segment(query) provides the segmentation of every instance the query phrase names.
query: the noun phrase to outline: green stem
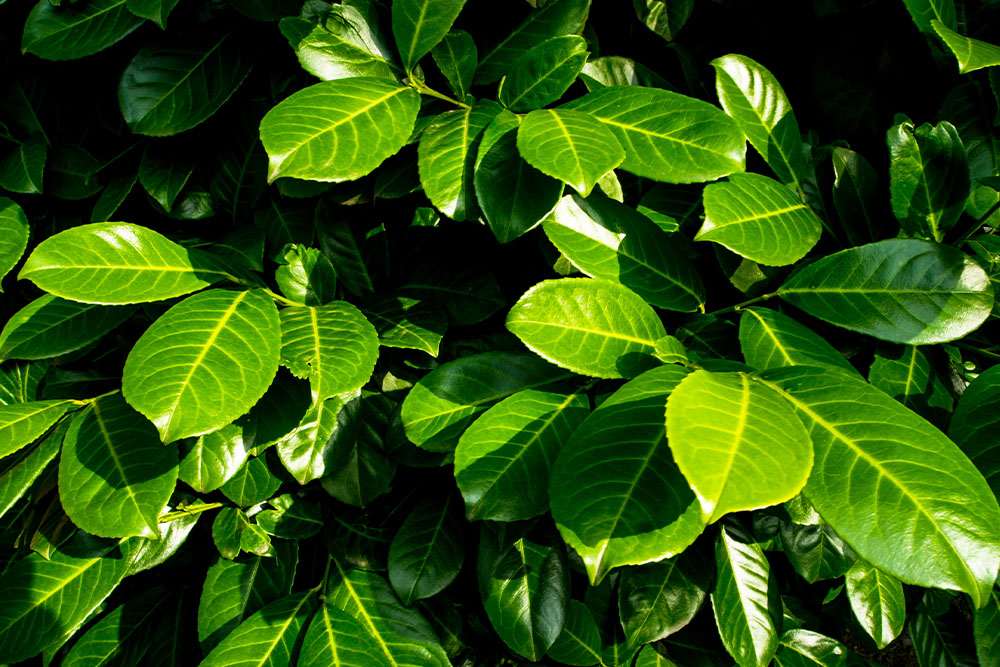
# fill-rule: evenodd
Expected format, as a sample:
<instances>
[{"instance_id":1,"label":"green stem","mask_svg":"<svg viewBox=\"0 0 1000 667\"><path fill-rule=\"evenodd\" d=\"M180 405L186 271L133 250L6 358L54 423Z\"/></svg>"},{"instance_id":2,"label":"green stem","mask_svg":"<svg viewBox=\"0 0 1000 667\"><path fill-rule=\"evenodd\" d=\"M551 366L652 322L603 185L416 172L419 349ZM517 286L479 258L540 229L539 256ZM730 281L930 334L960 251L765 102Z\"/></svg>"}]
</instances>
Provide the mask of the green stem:
<instances>
[{"instance_id":1,"label":"green stem","mask_svg":"<svg viewBox=\"0 0 1000 667\"><path fill-rule=\"evenodd\" d=\"M321 592L321 599L325 600L327 593L327 587L332 561L332 557L328 557L323 577L319 585L314 590Z\"/></svg>"},{"instance_id":2,"label":"green stem","mask_svg":"<svg viewBox=\"0 0 1000 667\"><path fill-rule=\"evenodd\" d=\"M983 227L985 221L1000 209L1000 200L997 201L986 213L975 221L955 242L956 246L964 242Z\"/></svg>"},{"instance_id":3,"label":"green stem","mask_svg":"<svg viewBox=\"0 0 1000 667\"><path fill-rule=\"evenodd\" d=\"M206 511L223 507L223 503L216 502L196 505L190 507L178 509L159 517L158 522L162 524L167 523L186 516L196 515Z\"/></svg>"},{"instance_id":4,"label":"green stem","mask_svg":"<svg viewBox=\"0 0 1000 667\"><path fill-rule=\"evenodd\" d=\"M283 304L287 306L301 306L302 304L298 303L287 298L281 295L274 292L267 288L259 288L261 289L274 300Z\"/></svg>"},{"instance_id":5,"label":"green stem","mask_svg":"<svg viewBox=\"0 0 1000 667\"><path fill-rule=\"evenodd\" d=\"M777 292L769 293L747 300L731 306L707 313L707 316L714 316L725 313L738 311L746 306L770 299L778 295L778 291Z\"/></svg>"},{"instance_id":6,"label":"green stem","mask_svg":"<svg viewBox=\"0 0 1000 667\"><path fill-rule=\"evenodd\" d=\"M961 349L967 350L976 354L981 355L994 360L1000 360L1000 354L990 352L969 344L962 342L952 343Z\"/></svg>"},{"instance_id":7,"label":"green stem","mask_svg":"<svg viewBox=\"0 0 1000 667\"><path fill-rule=\"evenodd\" d=\"M423 82L411 78L409 81L409 85L419 93L423 94L443 100L465 109L471 108L470 105L448 96L428 87Z\"/></svg>"}]
</instances>

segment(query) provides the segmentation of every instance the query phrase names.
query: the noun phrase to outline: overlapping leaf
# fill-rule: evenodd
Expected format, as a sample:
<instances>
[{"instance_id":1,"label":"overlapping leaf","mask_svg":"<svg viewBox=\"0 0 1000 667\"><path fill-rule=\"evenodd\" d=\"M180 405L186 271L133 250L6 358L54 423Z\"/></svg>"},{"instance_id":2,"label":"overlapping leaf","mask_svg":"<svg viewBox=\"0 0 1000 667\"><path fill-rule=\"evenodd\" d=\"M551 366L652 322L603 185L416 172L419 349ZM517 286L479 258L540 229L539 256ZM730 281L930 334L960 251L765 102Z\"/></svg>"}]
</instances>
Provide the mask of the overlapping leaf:
<instances>
[{"instance_id":1,"label":"overlapping leaf","mask_svg":"<svg viewBox=\"0 0 1000 667\"><path fill-rule=\"evenodd\" d=\"M438 593L451 583L460 572L465 556L458 504L451 493L443 498L428 498L416 506L403 523L391 542L388 557L388 576L394 590L405 605L411 606L418 600L430 597Z\"/></svg>"},{"instance_id":2,"label":"overlapping leaf","mask_svg":"<svg viewBox=\"0 0 1000 667\"><path fill-rule=\"evenodd\" d=\"M310 621L308 628L303 638L299 656L299 664L308 665L330 664L345 667L393 667L394 663L381 651L377 642L366 630L362 622L327 601L322 604Z\"/></svg>"},{"instance_id":3,"label":"overlapping leaf","mask_svg":"<svg viewBox=\"0 0 1000 667\"><path fill-rule=\"evenodd\" d=\"M4 197L0 197L0 280L12 270L23 254L27 245L29 234L29 227L28 220L22 209L11 199Z\"/></svg>"},{"instance_id":4,"label":"overlapping leaf","mask_svg":"<svg viewBox=\"0 0 1000 667\"><path fill-rule=\"evenodd\" d=\"M447 34L465 3L465 0L395 0L392 4L392 27L397 47L402 59L405 70L409 73L421 58L432 50Z\"/></svg>"},{"instance_id":5,"label":"overlapping leaf","mask_svg":"<svg viewBox=\"0 0 1000 667\"><path fill-rule=\"evenodd\" d=\"M17 455L6 458L0 468L0 517L7 513L28 490L32 484L44 471L48 465L58 454L61 448L63 437L68 426L68 420L60 424L34 446L20 451Z\"/></svg>"},{"instance_id":6,"label":"overlapping leaf","mask_svg":"<svg viewBox=\"0 0 1000 667\"><path fill-rule=\"evenodd\" d=\"M974 463L986 479L996 496L1000 498L1000 461L997 460L996 451L1000 444L995 436L1000 424L1000 367L994 366L981 373L962 395L951 418L948 435Z\"/></svg>"},{"instance_id":7,"label":"overlapping leaf","mask_svg":"<svg viewBox=\"0 0 1000 667\"><path fill-rule=\"evenodd\" d=\"M745 308L740 318L739 331L740 346L747 364L758 370L801 365L827 367L857 374L856 370L836 349L820 336L792 318L777 311L759 307Z\"/></svg>"},{"instance_id":8,"label":"overlapping leaf","mask_svg":"<svg viewBox=\"0 0 1000 667\"><path fill-rule=\"evenodd\" d=\"M57 356L78 350L101 338L132 315L134 308L126 306L112 307L69 301L50 295L43 295L20 310L11 317L0 332L0 361L11 358L22 359L43 359Z\"/></svg>"},{"instance_id":9,"label":"overlapping leaf","mask_svg":"<svg viewBox=\"0 0 1000 667\"><path fill-rule=\"evenodd\" d=\"M48 147L42 135L36 134L20 144L0 162L0 188L13 192L28 194L40 194L43 190L44 167L47 159Z\"/></svg>"},{"instance_id":10,"label":"overlapping leaf","mask_svg":"<svg viewBox=\"0 0 1000 667\"><path fill-rule=\"evenodd\" d=\"M0 457L11 454L31 443L43 434L63 416L73 406L73 402L65 400L46 400L11 404L0 406Z\"/></svg>"},{"instance_id":11,"label":"overlapping leaf","mask_svg":"<svg viewBox=\"0 0 1000 667\"><path fill-rule=\"evenodd\" d=\"M505 107L516 112L525 112L545 106L559 99L576 79L589 55L586 41L581 37L574 35L564 35L549 39L533 47L518 59L501 83L498 98Z\"/></svg>"},{"instance_id":12,"label":"overlapping leaf","mask_svg":"<svg viewBox=\"0 0 1000 667\"><path fill-rule=\"evenodd\" d=\"M862 560L858 560L846 574L845 580L848 599L853 612L858 621L880 649L884 648L902 632L905 619L905 602L902 585L897 579Z\"/></svg>"},{"instance_id":13,"label":"overlapping leaf","mask_svg":"<svg viewBox=\"0 0 1000 667\"><path fill-rule=\"evenodd\" d=\"M228 667L239 665L255 664L261 667L287 667L291 665L299 639L316 607L317 603L315 592L311 590L294 594L271 603L246 620L213 649L199 665L203 667Z\"/></svg>"},{"instance_id":14,"label":"overlapping leaf","mask_svg":"<svg viewBox=\"0 0 1000 667\"><path fill-rule=\"evenodd\" d=\"M21 45L22 51L50 60L66 60L84 57L105 49L122 39L141 25L144 20L127 9L126 0L94 0L81 5L56 6L45 0L39 1L26 20Z\"/></svg>"},{"instance_id":15,"label":"overlapping leaf","mask_svg":"<svg viewBox=\"0 0 1000 667\"><path fill-rule=\"evenodd\" d=\"M954 54L959 66L959 72L963 74L989 67L1000 65L1000 47L988 42L967 37L957 32L951 27L937 19L930 19L930 25L947 47Z\"/></svg>"}]
</instances>

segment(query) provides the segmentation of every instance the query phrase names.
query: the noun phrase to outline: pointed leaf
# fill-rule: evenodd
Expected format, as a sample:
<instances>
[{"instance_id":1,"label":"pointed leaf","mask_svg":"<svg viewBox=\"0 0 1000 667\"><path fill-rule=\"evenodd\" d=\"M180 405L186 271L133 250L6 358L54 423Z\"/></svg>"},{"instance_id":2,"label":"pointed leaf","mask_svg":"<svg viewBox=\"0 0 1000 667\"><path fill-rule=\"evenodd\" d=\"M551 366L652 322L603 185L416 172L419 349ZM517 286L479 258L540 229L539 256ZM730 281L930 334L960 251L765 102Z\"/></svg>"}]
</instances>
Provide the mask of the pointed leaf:
<instances>
[{"instance_id":1,"label":"pointed leaf","mask_svg":"<svg viewBox=\"0 0 1000 667\"><path fill-rule=\"evenodd\" d=\"M746 140L738 125L718 108L705 102L669 91L635 86L603 88L580 98L563 107L592 115L610 128L627 154L621 168L642 177L673 183L688 183L709 181L744 170Z\"/></svg>"},{"instance_id":2,"label":"pointed leaf","mask_svg":"<svg viewBox=\"0 0 1000 667\"><path fill-rule=\"evenodd\" d=\"M814 316L836 325L889 341L918 345L950 341L963 336L975 329L987 318L993 303L993 290L986 272L968 256L952 247L911 239L894 239L848 249L819 259L792 276L778 291L784 299Z\"/></svg>"},{"instance_id":3,"label":"pointed leaf","mask_svg":"<svg viewBox=\"0 0 1000 667\"><path fill-rule=\"evenodd\" d=\"M795 263L806 255L818 241L822 230L822 221L786 187L771 179L757 174L732 174L726 182L709 185L704 191L705 221L695 240L714 241L755 262L769 266L781 266Z\"/></svg>"},{"instance_id":4,"label":"pointed leaf","mask_svg":"<svg viewBox=\"0 0 1000 667\"><path fill-rule=\"evenodd\" d=\"M803 365L808 366L821 366L844 371L856 375L857 371L840 353L823 338L790 317L774 310L758 307L744 309L740 319L739 337L741 349L747 364L757 370Z\"/></svg>"},{"instance_id":5,"label":"pointed leaf","mask_svg":"<svg viewBox=\"0 0 1000 667\"><path fill-rule=\"evenodd\" d=\"M155 424L164 443L214 431L244 414L262 397L274 378L278 365L280 330L277 311L271 298L258 291L210 290L185 299L162 315L139 339L127 358L123 374L123 390L126 400Z\"/></svg>"},{"instance_id":6,"label":"pointed leaf","mask_svg":"<svg viewBox=\"0 0 1000 667\"><path fill-rule=\"evenodd\" d=\"M268 509L258 513L255 518L259 526L269 535L286 539L306 539L318 533L323 527L324 523L318 506L290 494L284 494L268 500L268 505L275 509Z\"/></svg>"},{"instance_id":7,"label":"pointed leaf","mask_svg":"<svg viewBox=\"0 0 1000 667\"><path fill-rule=\"evenodd\" d=\"M578 394L565 395L526 389L508 397L482 414L463 434L456 448L454 474L465 501L467 518L503 521L517 521L543 514L548 508L548 481L552 465L565 442L589 412L589 405L585 396Z\"/></svg>"},{"instance_id":8,"label":"pointed leaf","mask_svg":"<svg viewBox=\"0 0 1000 667\"><path fill-rule=\"evenodd\" d=\"M462 30L451 30L442 40L439 44L432 49L431 56L459 100L463 100L471 87L478 62L478 54L475 42L469 33Z\"/></svg>"},{"instance_id":9,"label":"pointed leaf","mask_svg":"<svg viewBox=\"0 0 1000 667\"><path fill-rule=\"evenodd\" d=\"M0 197L0 281L18 263L27 245L29 234L29 224L26 216L21 208L11 199L4 197Z\"/></svg>"},{"instance_id":10,"label":"pointed leaf","mask_svg":"<svg viewBox=\"0 0 1000 667\"><path fill-rule=\"evenodd\" d=\"M711 570L702 563L696 562L698 557L683 554L674 558L624 570L619 585L619 607L628 644L632 646L638 646L665 638L687 625L694 617L705 599L711 579Z\"/></svg>"},{"instance_id":11,"label":"pointed leaf","mask_svg":"<svg viewBox=\"0 0 1000 667\"><path fill-rule=\"evenodd\" d=\"M43 135L36 134L20 144L0 162L0 187L9 191L26 194L40 194L43 190L43 177L48 148Z\"/></svg>"},{"instance_id":12,"label":"pointed leaf","mask_svg":"<svg viewBox=\"0 0 1000 667\"><path fill-rule=\"evenodd\" d=\"M179 469L179 478L200 493L208 493L217 489L234 476L246 461L254 439L254 430L242 419L220 429L181 444L181 457Z\"/></svg>"},{"instance_id":13,"label":"pointed leaf","mask_svg":"<svg viewBox=\"0 0 1000 667\"><path fill-rule=\"evenodd\" d=\"M618 282L635 292L651 305L690 313L704 304L704 289L700 276L675 239L665 234L648 219L630 207L600 196L594 196L584 199L577 195L570 195L563 198L542 226L550 241L579 269L592 277Z\"/></svg>"},{"instance_id":14,"label":"pointed leaf","mask_svg":"<svg viewBox=\"0 0 1000 667\"><path fill-rule=\"evenodd\" d=\"M827 524L821 522L802 525L795 523L782 523L780 530L782 548L797 573L809 583L843 576L857 559L853 551Z\"/></svg>"},{"instance_id":15,"label":"pointed leaf","mask_svg":"<svg viewBox=\"0 0 1000 667\"><path fill-rule=\"evenodd\" d=\"M421 350L434 357L438 356L441 341L447 327L446 317L439 305L431 301L385 294L375 299L361 304L361 310L377 330L380 346Z\"/></svg>"},{"instance_id":16,"label":"pointed leaf","mask_svg":"<svg viewBox=\"0 0 1000 667\"><path fill-rule=\"evenodd\" d=\"M953 400L951 391L932 364L926 353L916 346L907 346L893 349L887 346L876 351L874 360L869 370L869 382L924 418L939 426L944 424L953 408Z\"/></svg>"},{"instance_id":17,"label":"pointed leaf","mask_svg":"<svg viewBox=\"0 0 1000 667\"><path fill-rule=\"evenodd\" d=\"M586 667L602 663L600 633L592 614L585 604L576 600L570 600L564 625L560 634L548 650L547 656L562 664Z\"/></svg>"},{"instance_id":18,"label":"pointed leaf","mask_svg":"<svg viewBox=\"0 0 1000 667\"><path fill-rule=\"evenodd\" d=\"M679 366L662 366L648 371L625 385L593 411L576 430L556 461L549 486L553 517L563 537L582 557L591 581L598 582L614 567L655 561L674 556L684 550L703 531L700 506L674 461L667 443L663 414L668 395L688 372Z\"/></svg>"},{"instance_id":19,"label":"pointed leaf","mask_svg":"<svg viewBox=\"0 0 1000 667\"><path fill-rule=\"evenodd\" d=\"M589 55L586 39L575 35L564 35L549 39L533 47L518 59L501 83L498 98L505 107L516 112L523 112L541 108L558 100L575 81Z\"/></svg>"},{"instance_id":20,"label":"pointed leaf","mask_svg":"<svg viewBox=\"0 0 1000 667\"><path fill-rule=\"evenodd\" d=\"M162 612L164 604L170 599L163 588L159 587L129 599L115 608L87 630L73 645L61 664L67 667L88 667L93 665L138 663L146 652L154 623L158 622L157 614Z\"/></svg>"},{"instance_id":21,"label":"pointed leaf","mask_svg":"<svg viewBox=\"0 0 1000 667\"><path fill-rule=\"evenodd\" d=\"M138 175L140 183L149 195L161 205L166 212L170 212L175 201L194 171L195 163L184 156L180 156L162 149L148 147L143 153L140 163Z\"/></svg>"},{"instance_id":22,"label":"pointed leaf","mask_svg":"<svg viewBox=\"0 0 1000 667\"><path fill-rule=\"evenodd\" d=\"M336 471L344 463L345 451L340 441L354 437L360 400L355 392L349 392L313 404L296 428L277 441L276 450L286 470L302 485Z\"/></svg>"},{"instance_id":23,"label":"pointed leaf","mask_svg":"<svg viewBox=\"0 0 1000 667\"><path fill-rule=\"evenodd\" d=\"M716 373L699 369L683 379L667 400L667 436L676 462L701 503L704 520L712 523L727 513L759 508L786 501L796 496L805 484L812 466L812 452L807 433L801 422L780 395L754 383L744 373ZM767 485L758 484L759 479L768 479Z\"/></svg>"},{"instance_id":24,"label":"pointed leaf","mask_svg":"<svg viewBox=\"0 0 1000 667\"><path fill-rule=\"evenodd\" d=\"M996 496L1000 498L1000 461L996 455L1000 443L995 435L1000 427L1000 366L993 366L980 374L963 393L951 418L947 434L973 462L986 479Z\"/></svg>"},{"instance_id":25,"label":"pointed leaf","mask_svg":"<svg viewBox=\"0 0 1000 667\"><path fill-rule=\"evenodd\" d=\"M95 223L70 228L43 241L36 246L19 273L19 279L29 279L44 291L69 300L111 305L163 300L197 291L227 277L226 273L217 269L206 256L178 245L153 230L127 223Z\"/></svg>"},{"instance_id":26,"label":"pointed leaf","mask_svg":"<svg viewBox=\"0 0 1000 667\"><path fill-rule=\"evenodd\" d=\"M105 49L122 39L142 24L144 20L127 10L126 0L94 0L81 5L56 6L45 0L40 0L27 18L21 43L21 50L49 60L66 60L84 57Z\"/></svg>"},{"instance_id":27,"label":"pointed leaf","mask_svg":"<svg viewBox=\"0 0 1000 667\"><path fill-rule=\"evenodd\" d=\"M138 172L131 168L129 171L113 178L103 190L94 205L90 218L91 222L98 222L107 221L111 219L131 193L138 179Z\"/></svg>"},{"instance_id":28,"label":"pointed leaf","mask_svg":"<svg viewBox=\"0 0 1000 667\"><path fill-rule=\"evenodd\" d=\"M667 334L660 320L652 308L633 292L616 283L593 279L567 278L540 282L523 295L508 314L507 328L521 339L528 348L553 363L578 373L600 377L631 377L648 364L649 356L655 352L655 341Z\"/></svg>"},{"instance_id":29,"label":"pointed leaf","mask_svg":"<svg viewBox=\"0 0 1000 667\"><path fill-rule=\"evenodd\" d=\"M5 459L0 467L0 518L13 507L18 500L28 491L35 480L43 473L50 462L57 456L60 451L64 435L69 421L63 421L37 444Z\"/></svg>"},{"instance_id":30,"label":"pointed leaf","mask_svg":"<svg viewBox=\"0 0 1000 667\"><path fill-rule=\"evenodd\" d=\"M937 19L931 19L930 23L933 29L956 58L959 66L959 73L964 74L984 68L1000 65L1000 47L990 43L970 38L960 34Z\"/></svg>"},{"instance_id":31,"label":"pointed leaf","mask_svg":"<svg viewBox=\"0 0 1000 667\"><path fill-rule=\"evenodd\" d=\"M405 71L410 72L421 58L431 51L447 34L462 8L466 0L393 0L391 11L392 17L392 29Z\"/></svg>"},{"instance_id":32,"label":"pointed leaf","mask_svg":"<svg viewBox=\"0 0 1000 667\"><path fill-rule=\"evenodd\" d=\"M372 28L377 18L371 15L365 3L349 3L331 6L325 21L317 26L314 21L297 17L282 18L279 23L280 30L296 53L300 64L306 71L323 80L331 80L363 76L397 80L394 68L399 69L382 49L381 38Z\"/></svg>"},{"instance_id":33,"label":"pointed leaf","mask_svg":"<svg viewBox=\"0 0 1000 667\"><path fill-rule=\"evenodd\" d=\"M963 639L953 631L945 617L936 617L926 613L917 613L908 624L909 635L913 645L913 651L919 665L946 667L976 667L978 662L966 652Z\"/></svg>"},{"instance_id":34,"label":"pointed leaf","mask_svg":"<svg viewBox=\"0 0 1000 667\"><path fill-rule=\"evenodd\" d=\"M462 524L456 515L457 507L453 494L449 494L442 500L429 498L417 505L404 521L391 543L388 558L388 576L393 588L404 604L410 607L418 600L433 596L449 585L458 575L465 557L462 532Z\"/></svg>"},{"instance_id":35,"label":"pointed leaf","mask_svg":"<svg viewBox=\"0 0 1000 667\"><path fill-rule=\"evenodd\" d=\"M977 607L984 602L1000 564L1000 554L991 546L999 539L1000 507L981 474L953 443L934 427L867 383L844 374L831 374L819 368L795 367L766 372L762 381L788 399L808 428L815 452L815 466L804 491L821 516L866 561L908 583L968 592ZM860 488L878 490L871 503L844 504L845 494ZM946 486L933 481L947 478Z\"/></svg>"},{"instance_id":36,"label":"pointed leaf","mask_svg":"<svg viewBox=\"0 0 1000 667\"><path fill-rule=\"evenodd\" d=\"M841 644L835 640L813 631L798 628L784 632L779 641L779 647L774 659L777 667L848 667L848 650Z\"/></svg>"},{"instance_id":37,"label":"pointed leaf","mask_svg":"<svg viewBox=\"0 0 1000 667\"><path fill-rule=\"evenodd\" d=\"M903 0L903 3L910 14L913 21L922 32L930 33L934 20L942 23L952 29L956 28L957 14L954 0Z\"/></svg>"},{"instance_id":38,"label":"pointed leaf","mask_svg":"<svg viewBox=\"0 0 1000 667\"><path fill-rule=\"evenodd\" d=\"M200 667L233 667L237 666L276 667L289 667L293 662L300 637L316 607L317 603L313 590L293 594L271 603L246 620L229 635L200 663Z\"/></svg>"},{"instance_id":39,"label":"pointed leaf","mask_svg":"<svg viewBox=\"0 0 1000 667\"><path fill-rule=\"evenodd\" d=\"M134 133L151 136L165 136L177 134L196 126L214 114L232 95L248 75L251 67L251 60L239 45L235 33L225 33L210 41L189 39L152 44L140 50L125 70L118 89L118 99L125 121Z\"/></svg>"},{"instance_id":40,"label":"pointed leaf","mask_svg":"<svg viewBox=\"0 0 1000 667\"><path fill-rule=\"evenodd\" d=\"M178 2L180 0L126 0L126 4L129 11L136 15L153 21L162 29L166 29L167 18Z\"/></svg>"},{"instance_id":41,"label":"pointed leaf","mask_svg":"<svg viewBox=\"0 0 1000 667\"><path fill-rule=\"evenodd\" d=\"M43 361L33 363L16 361L0 365L0 404L9 405L16 403L26 403L36 400L38 393L38 387L40 382L50 368L51 362Z\"/></svg>"},{"instance_id":42,"label":"pointed leaf","mask_svg":"<svg viewBox=\"0 0 1000 667\"><path fill-rule=\"evenodd\" d=\"M517 134L517 145L520 155L530 164L541 172L571 185L582 197L587 197L600 179L622 163L626 155L612 132L591 116L570 110L539 109L528 114L521 124Z\"/></svg>"},{"instance_id":43,"label":"pointed leaf","mask_svg":"<svg viewBox=\"0 0 1000 667\"><path fill-rule=\"evenodd\" d=\"M875 206L877 200L881 195L878 177L871 165L861 154L842 147L835 147L831 155L835 178L832 197L838 215L851 245L875 240L881 235L878 231L879 223Z\"/></svg>"},{"instance_id":44,"label":"pointed leaf","mask_svg":"<svg viewBox=\"0 0 1000 667\"><path fill-rule=\"evenodd\" d=\"M149 530L158 531L158 518L174 490L177 478L177 450L162 447L150 424L124 402L120 395L113 394L97 400L73 418L65 438L59 469L59 492L63 508L76 525L92 534L104 537L118 537L146 534Z\"/></svg>"},{"instance_id":45,"label":"pointed leaf","mask_svg":"<svg viewBox=\"0 0 1000 667\"><path fill-rule=\"evenodd\" d=\"M12 316L0 332L0 360L13 359L44 359L69 353L87 346L101 338L132 315L135 309L129 306L109 307L70 301L46 294L33 301Z\"/></svg>"},{"instance_id":46,"label":"pointed leaf","mask_svg":"<svg viewBox=\"0 0 1000 667\"><path fill-rule=\"evenodd\" d=\"M281 344L281 364L285 366L297 377L309 380L315 402L357 389L370 379L378 354L378 334L357 307L343 301L338 301L321 307L286 307L280 312Z\"/></svg>"},{"instance_id":47,"label":"pointed leaf","mask_svg":"<svg viewBox=\"0 0 1000 667\"><path fill-rule=\"evenodd\" d=\"M11 404L0 406L0 457L5 457L32 443L49 429L75 404L71 401L61 400L47 400Z\"/></svg>"},{"instance_id":48,"label":"pointed leaf","mask_svg":"<svg viewBox=\"0 0 1000 667\"><path fill-rule=\"evenodd\" d=\"M359 77L319 83L292 94L270 110L261 122L261 139L269 157L268 181L272 182L279 177L290 177L309 180L338 182L357 179L371 172L387 158L397 152L409 138L415 122L420 100L416 90L380 79Z\"/></svg>"},{"instance_id":49,"label":"pointed leaf","mask_svg":"<svg viewBox=\"0 0 1000 667\"><path fill-rule=\"evenodd\" d=\"M694 6L694 0L634 0L633 4L638 18L649 29L667 41L672 41L686 22Z\"/></svg>"},{"instance_id":50,"label":"pointed leaf","mask_svg":"<svg viewBox=\"0 0 1000 667\"><path fill-rule=\"evenodd\" d=\"M246 508L262 502L271 497L280 486L282 481L277 474L281 467L270 462L270 455L266 454L248 459L231 479L220 487L220 491L228 498L241 507Z\"/></svg>"},{"instance_id":51,"label":"pointed leaf","mask_svg":"<svg viewBox=\"0 0 1000 667\"><path fill-rule=\"evenodd\" d=\"M974 632L977 656L982 667L995 667L1000 664L1000 591L995 586L986 606L976 611L974 615Z\"/></svg>"},{"instance_id":52,"label":"pointed leaf","mask_svg":"<svg viewBox=\"0 0 1000 667\"><path fill-rule=\"evenodd\" d=\"M895 578L859 559L846 574L845 580L848 599L853 612L861 626L875 642L879 649L883 649L899 635L903 628L905 620L905 600L901 583Z\"/></svg>"},{"instance_id":53,"label":"pointed leaf","mask_svg":"<svg viewBox=\"0 0 1000 667\"><path fill-rule=\"evenodd\" d=\"M392 667L393 665L382 651L373 637L369 635L363 623L327 601L317 611L310 622L302 643L299 659L300 665L336 665L340 667Z\"/></svg>"}]
</instances>

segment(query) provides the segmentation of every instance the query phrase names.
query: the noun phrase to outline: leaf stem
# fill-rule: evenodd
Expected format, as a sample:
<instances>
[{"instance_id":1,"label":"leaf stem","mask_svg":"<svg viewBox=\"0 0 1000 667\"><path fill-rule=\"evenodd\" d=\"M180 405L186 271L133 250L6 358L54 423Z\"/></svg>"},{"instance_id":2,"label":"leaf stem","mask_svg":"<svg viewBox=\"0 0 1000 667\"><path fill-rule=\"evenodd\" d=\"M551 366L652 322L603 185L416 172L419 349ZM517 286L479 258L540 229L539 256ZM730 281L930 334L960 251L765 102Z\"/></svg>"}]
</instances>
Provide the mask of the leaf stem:
<instances>
[{"instance_id":1,"label":"leaf stem","mask_svg":"<svg viewBox=\"0 0 1000 667\"><path fill-rule=\"evenodd\" d=\"M977 219L975 221L955 242L956 246L964 242L983 227L985 221L1000 209L1000 198L996 203L988 209L986 213Z\"/></svg>"},{"instance_id":2,"label":"leaf stem","mask_svg":"<svg viewBox=\"0 0 1000 667\"><path fill-rule=\"evenodd\" d=\"M195 505L190 507L177 509L167 513L157 519L160 524L167 523L183 517L195 515L214 509L224 507L223 503L217 502L209 503Z\"/></svg>"},{"instance_id":3,"label":"leaf stem","mask_svg":"<svg viewBox=\"0 0 1000 667\"><path fill-rule=\"evenodd\" d=\"M738 311L745 307L759 302L768 300L778 295L778 292L770 292L751 299L717 310L707 313L706 316L714 316L725 313Z\"/></svg>"},{"instance_id":4,"label":"leaf stem","mask_svg":"<svg viewBox=\"0 0 1000 667\"><path fill-rule=\"evenodd\" d=\"M1000 360L1000 354L994 353L964 342L957 341L953 344L961 349L966 350L985 357L996 360Z\"/></svg>"},{"instance_id":5,"label":"leaf stem","mask_svg":"<svg viewBox=\"0 0 1000 667\"><path fill-rule=\"evenodd\" d=\"M262 290L274 300L279 302L287 306L299 306L303 305L274 292L266 287L263 287Z\"/></svg>"},{"instance_id":6,"label":"leaf stem","mask_svg":"<svg viewBox=\"0 0 1000 667\"><path fill-rule=\"evenodd\" d=\"M453 98L428 87L421 80L410 78L408 84L419 93L440 99L451 103L455 105L467 109L472 107L470 105Z\"/></svg>"}]
</instances>

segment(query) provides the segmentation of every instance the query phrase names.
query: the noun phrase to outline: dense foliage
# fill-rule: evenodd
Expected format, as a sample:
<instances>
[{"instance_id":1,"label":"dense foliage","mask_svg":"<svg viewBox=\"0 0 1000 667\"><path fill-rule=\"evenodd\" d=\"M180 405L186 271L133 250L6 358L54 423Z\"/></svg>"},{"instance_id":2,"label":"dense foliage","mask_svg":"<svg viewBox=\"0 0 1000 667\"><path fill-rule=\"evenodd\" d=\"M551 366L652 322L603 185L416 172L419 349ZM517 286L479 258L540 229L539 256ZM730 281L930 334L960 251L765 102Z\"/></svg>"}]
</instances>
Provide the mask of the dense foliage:
<instances>
[{"instance_id":1,"label":"dense foliage","mask_svg":"<svg viewBox=\"0 0 1000 667\"><path fill-rule=\"evenodd\" d=\"M822 0L770 3L741 0L505 0L68 0L0 3L0 276L5 278L0 355L0 663L71 665L343 665L347 667L545 665L1000 665L1000 354L996 278L1000 273L1000 78L1000 10L992 0Z\"/></svg>"}]
</instances>

